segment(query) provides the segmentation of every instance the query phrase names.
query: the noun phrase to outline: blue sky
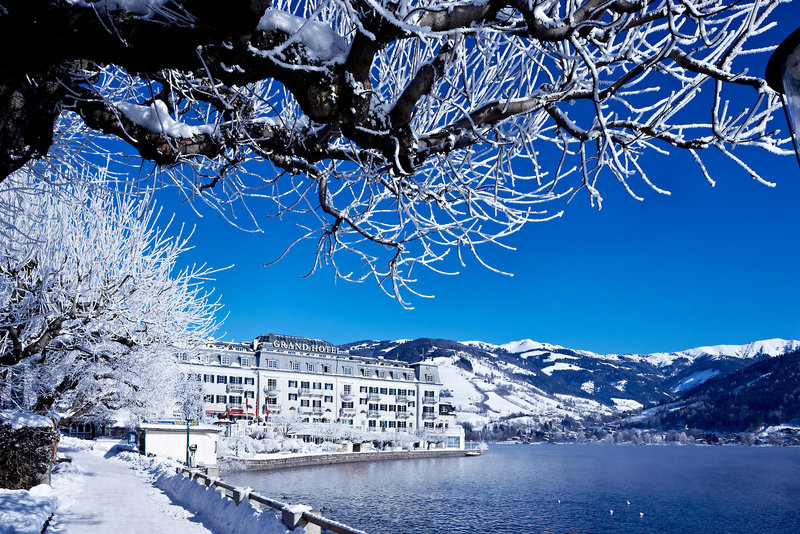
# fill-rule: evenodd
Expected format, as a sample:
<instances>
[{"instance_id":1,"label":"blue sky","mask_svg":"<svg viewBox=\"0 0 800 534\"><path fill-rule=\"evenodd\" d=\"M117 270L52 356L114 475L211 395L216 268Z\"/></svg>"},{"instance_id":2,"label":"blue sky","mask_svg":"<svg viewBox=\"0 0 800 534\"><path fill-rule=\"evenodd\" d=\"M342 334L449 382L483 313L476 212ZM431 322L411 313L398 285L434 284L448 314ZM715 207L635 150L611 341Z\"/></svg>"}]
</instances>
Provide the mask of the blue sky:
<instances>
[{"instance_id":1,"label":"blue sky","mask_svg":"<svg viewBox=\"0 0 800 534\"><path fill-rule=\"evenodd\" d=\"M601 352L645 352L679 350L702 345L743 343L773 337L800 339L800 285L798 281L800 221L800 170L794 158L750 154L750 160L778 185L771 189L753 181L742 171L720 161L713 162L717 187L710 187L687 155L651 157L650 178L673 192L671 197L659 195L639 183L636 191L645 196L645 202L636 201L608 178L603 185L604 206L600 212L590 207L585 197L575 199L561 219L529 226L506 242L518 249L514 252L488 247L482 250L490 263L515 274L512 278L489 271L473 260L456 278L420 271L419 290L437 295L434 299L410 298L415 310L405 310L381 292L371 280L358 285L334 280L331 270L322 270L305 279L311 260L310 249L295 250L275 266L262 266L278 256L295 231L292 226L274 221L265 225L263 234L241 233L208 212L201 220L179 206L178 217L197 226L189 261L206 261L214 266L236 265L218 274L214 285L229 314L221 332L225 339L246 340L270 332L316 337L339 343L367 339L438 337L459 340L477 339L498 343L524 338ZM784 20L799 21L796 4L782 11ZM771 34L777 42L794 28L782 24ZM160 197L168 209L175 207L167 194Z\"/></svg>"}]
</instances>

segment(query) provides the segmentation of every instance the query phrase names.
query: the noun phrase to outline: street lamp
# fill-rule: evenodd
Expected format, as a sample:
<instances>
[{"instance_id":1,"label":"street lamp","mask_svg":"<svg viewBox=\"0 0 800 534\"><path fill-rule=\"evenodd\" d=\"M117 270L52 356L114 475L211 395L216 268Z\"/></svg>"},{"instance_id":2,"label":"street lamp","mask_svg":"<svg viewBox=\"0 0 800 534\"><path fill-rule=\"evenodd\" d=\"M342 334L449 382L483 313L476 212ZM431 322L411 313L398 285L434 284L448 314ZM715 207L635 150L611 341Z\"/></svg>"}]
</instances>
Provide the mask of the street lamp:
<instances>
[{"instance_id":1,"label":"street lamp","mask_svg":"<svg viewBox=\"0 0 800 534\"><path fill-rule=\"evenodd\" d=\"M765 76L767 83L771 88L781 94L794 148L799 163L800 165L800 151L798 147L800 131L800 27L783 41L772 54L767 64Z\"/></svg>"}]
</instances>

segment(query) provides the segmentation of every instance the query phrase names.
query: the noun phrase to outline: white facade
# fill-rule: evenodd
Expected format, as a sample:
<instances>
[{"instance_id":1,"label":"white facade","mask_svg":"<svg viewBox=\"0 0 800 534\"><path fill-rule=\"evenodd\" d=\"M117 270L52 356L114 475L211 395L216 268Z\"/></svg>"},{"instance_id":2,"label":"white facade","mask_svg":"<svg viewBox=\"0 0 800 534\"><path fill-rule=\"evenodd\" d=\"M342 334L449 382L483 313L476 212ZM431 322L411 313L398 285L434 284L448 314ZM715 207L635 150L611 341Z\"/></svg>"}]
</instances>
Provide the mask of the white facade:
<instances>
[{"instance_id":1,"label":"white facade","mask_svg":"<svg viewBox=\"0 0 800 534\"><path fill-rule=\"evenodd\" d=\"M270 334L256 339L251 343L211 343L192 353L183 353L179 355L192 379L203 381L205 396L205 411L208 416L234 419L245 418L274 420L277 416L296 413L301 422L312 423L336 422L350 425L368 431L389 431L412 432L420 429L463 436L463 429L455 423L454 415L447 405L440 406L441 385L437 366L426 363L409 364L399 361L354 356L324 341ZM464 447L462 438L457 448Z\"/></svg>"},{"instance_id":2,"label":"white facade","mask_svg":"<svg viewBox=\"0 0 800 534\"><path fill-rule=\"evenodd\" d=\"M187 451L189 451L190 466L217 466L218 438L222 429L208 425L189 424L188 434L186 423L175 421L142 423L137 430L140 453L169 457L182 462L186 461Z\"/></svg>"}]
</instances>

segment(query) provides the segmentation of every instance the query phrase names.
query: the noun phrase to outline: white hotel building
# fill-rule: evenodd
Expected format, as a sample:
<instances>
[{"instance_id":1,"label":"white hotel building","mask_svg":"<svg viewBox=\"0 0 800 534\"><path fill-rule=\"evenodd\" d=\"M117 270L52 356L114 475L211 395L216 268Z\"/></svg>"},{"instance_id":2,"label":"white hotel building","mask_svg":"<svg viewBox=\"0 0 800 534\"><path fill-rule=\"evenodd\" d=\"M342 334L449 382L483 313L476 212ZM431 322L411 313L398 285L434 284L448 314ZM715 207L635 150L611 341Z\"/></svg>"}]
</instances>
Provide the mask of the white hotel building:
<instances>
[{"instance_id":1,"label":"white hotel building","mask_svg":"<svg viewBox=\"0 0 800 534\"><path fill-rule=\"evenodd\" d=\"M464 429L455 423L455 414L452 405L440 403L441 383L436 365L425 363L408 364L400 361L354 356L325 341L273 334L257 337L252 343L210 343L191 353L180 353L179 358L193 378L204 383L205 414L223 419L253 418L260 421L296 411L302 422L313 423L335 422L351 425L366 431L413 432L420 429L444 434L446 448L464 448Z\"/></svg>"}]
</instances>

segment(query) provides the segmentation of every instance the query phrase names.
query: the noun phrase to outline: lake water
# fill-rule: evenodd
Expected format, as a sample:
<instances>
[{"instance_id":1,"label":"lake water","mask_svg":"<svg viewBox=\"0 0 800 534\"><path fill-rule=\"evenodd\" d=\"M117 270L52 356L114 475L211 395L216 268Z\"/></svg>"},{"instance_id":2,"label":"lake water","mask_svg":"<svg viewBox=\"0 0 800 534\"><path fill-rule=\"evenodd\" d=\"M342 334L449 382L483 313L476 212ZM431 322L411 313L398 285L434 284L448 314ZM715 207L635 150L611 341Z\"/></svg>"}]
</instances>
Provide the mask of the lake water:
<instances>
[{"instance_id":1,"label":"lake water","mask_svg":"<svg viewBox=\"0 0 800 534\"><path fill-rule=\"evenodd\" d=\"M252 487L264 495L292 503L305 503L324 510L324 515L373 534L466 533L698 533L800 533L800 448L742 447L570 445L492 445L482 456L347 464L265 472L230 473L224 478L233 484Z\"/></svg>"}]
</instances>

